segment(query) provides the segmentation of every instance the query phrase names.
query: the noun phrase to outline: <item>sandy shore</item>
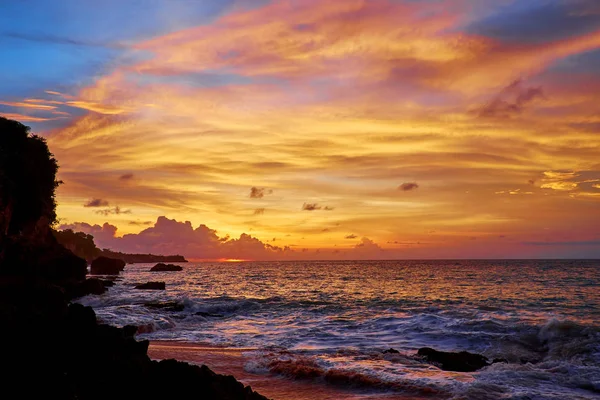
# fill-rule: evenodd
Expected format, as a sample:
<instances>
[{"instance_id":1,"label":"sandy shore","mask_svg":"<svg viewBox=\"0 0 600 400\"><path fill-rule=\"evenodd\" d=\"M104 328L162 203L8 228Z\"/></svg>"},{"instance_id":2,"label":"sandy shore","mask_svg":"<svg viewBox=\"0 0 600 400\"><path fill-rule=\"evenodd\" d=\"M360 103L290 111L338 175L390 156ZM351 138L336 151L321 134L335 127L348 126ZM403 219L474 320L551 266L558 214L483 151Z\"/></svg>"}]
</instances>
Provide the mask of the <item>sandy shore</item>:
<instances>
[{"instance_id":1,"label":"sandy shore","mask_svg":"<svg viewBox=\"0 0 600 400\"><path fill-rule=\"evenodd\" d=\"M259 374L246 371L244 366L248 360L243 354L254 349L232 348L222 348L184 342L162 341L151 341L148 353L151 358L157 360L172 358L196 364L205 364L217 373L232 375L245 384L267 397L278 400L333 400L346 399L350 400L367 399L380 400L403 399L416 399L396 394L359 394L329 385L314 382L293 380L271 374Z\"/></svg>"}]
</instances>

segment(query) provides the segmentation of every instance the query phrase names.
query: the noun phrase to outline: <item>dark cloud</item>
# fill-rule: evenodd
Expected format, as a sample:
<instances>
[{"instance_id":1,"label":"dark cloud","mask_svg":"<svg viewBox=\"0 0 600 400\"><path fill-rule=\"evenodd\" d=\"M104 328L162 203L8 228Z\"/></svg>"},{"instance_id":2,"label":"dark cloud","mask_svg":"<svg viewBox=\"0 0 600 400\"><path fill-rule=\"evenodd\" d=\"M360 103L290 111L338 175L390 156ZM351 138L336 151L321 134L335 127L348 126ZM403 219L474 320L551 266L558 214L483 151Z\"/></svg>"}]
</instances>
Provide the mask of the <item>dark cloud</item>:
<instances>
[{"instance_id":1,"label":"dark cloud","mask_svg":"<svg viewBox=\"0 0 600 400\"><path fill-rule=\"evenodd\" d=\"M508 43L524 44L539 44L577 36L592 32L600 28L600 14L597 0L547 0L545 1L517 1L506 7L499 8L499 12L474 23L467 29L468 32L486 36Z\"/></svg>"},{"instance_id":2,"label":"dark cloud","mask_svg":"<svg viewBox=\"0 0 600 400\"><path fill-rule=\"evenodd\" d=\"M528 182L530 185L534 185L535 184L535 180L531 179L529 179Z\"/></svg>"},{"instance_id":3,"label":"dark cloud","mask_svg":"<svg viewBox=\"0 0 600 400\"><path fill-rule=\"evenodd\" d=\"M600 240L590 240L588 241L552 241L542 242L536 241L522 242L522 244L532 246L600 246Z\"/></svg>"},{"instance_id":4,"label":"dark cloud","mask_svg":"<svg viewBox=\"0 0 600 400\"><path fill-rule=\"evenodd\" d=\"M249 197L252 198L263 198L265 195L272 194L272 190L264 188L253 187L250 189L250 193Z\"/></svg>"},{"instance_id":5,"label":"dark cloud","mask_svg":"<svg viewBox=\"0 0 600 400\"><path fill-rule=\"evenodd\" d=\"M129 221L129 225L143 226L147 226L152 224L152 221Z\"/></svg>"},{"instance_id":6,"label":"dark cloud","mask_svg":"<svg viewBox=\"0 0 600 400\"><path fill-rule=\"evenodd\" d=\"M483 106L478 111L478 116L484 118L509 118L515 115L521 114L525 108L539 98L544 98L542 87L524 87L522 80L516 80L504 89L491 101Z\"/></svg>"},{"instance_id":7,"label":"dark cloud","mask_svg":"<svg viewBox=\"0 0 600 400\"><path fill-rule=\"evenodd\" d=\"M334 210L334 208L329 206L322 206L317 203L304 203L302 207L302 210L309 211L314 211L319 210L330 211Z\"/></svg>"},{"instance_id":8,"label":"dark cloud","mask_svg":"<svg viewBox=\"0 0 600 400\"><path fill-rule=\"evenodd\" d=\"M134 174L130 173L126 173L128 174L124 174L119 177L120 180L130 180L134 178Z\"/></svg>"},{"instance_id":9,"label":"dark cloud","mask_svg":"<svg viewBox=\"0 0 600 400\"><path fill-rule=\"evenodd\" d=\"M119 43L99 42L87 41L58 36L49 34L26 34L14 32L5 32L0 35L0 37L43 43L90 47L96 47L118 49L126 49L127 46Z\"/></svg>"},{"instance_id":10,"label":"dark cloud","mask_svg":"<svg viewBox=\"0 0 600 400\"><path fill-rule=\"evenodd\" d=\"M92 199L90 200L84 204L84 207L105 207L109 206L109 202L107 200L99 199Z\"/></svg>"},{"instance_id":11,"label":"dark cloud","mask_svg":"<svg viewBox=\"0 0 600 400\"><path fill-rule=\"evenodd\" d=\"M260 215L264 214L265 210L265 208L258 208L254 210L253 214L256 215Z\"/></svg>"},{"instance_id":12,"label":"dark cloud","mask_svg":"<svg viewBox=\"0 0 600 400\"><path fill-rule=\"evenodd\" d=\"M321 206L316 203L304 203L302 207L302 210L310 211L321 210L322 208Z\"/></svg>"},{"instance_id":13,"label":"dark cloud","mask_svg":"<svg viewBox=\"0 0 600 400\"><path fill-rule=\"evenodd\" d=\"M109 208L95 211L96 214L98 214L106 216L111 215L130 214L133 212L132 211L128 209L122 209L118 206L113 207L115 208Z\"/></svg>"},{"instance_id":14,"label":"dark cloud","mask_svg":"<svg viewBox=\"0 0 600 400\"><path fill-rule=\"evenodd\" d=\"M345 236L345 239L356 239L358 236L354 234L350 234L350 235Z\"/></svg>"},{"instance_id":15,"label":"dark cloud","mask_svg":"<svg viewBox=\"0 0 600 400\"><path fill-rule=\"evenodd\" d=\"M399 190L406 191L411 191L416 189L420 187L419 186L416 182L405 182L407 183L402 183L398 188Z\"/></svg>"},{"instance_id":16,"label":"dark cloud","mask_svg":"<svg viewBox=\"0 0 600 400\"><path fill-rule=\"evenodd\" d=\"M600 133L600 123L598 122L583 122L579 123L574 123L570 124L570 126L578 130L586 132L595 133Z\"/></svg>"}]
</instances>

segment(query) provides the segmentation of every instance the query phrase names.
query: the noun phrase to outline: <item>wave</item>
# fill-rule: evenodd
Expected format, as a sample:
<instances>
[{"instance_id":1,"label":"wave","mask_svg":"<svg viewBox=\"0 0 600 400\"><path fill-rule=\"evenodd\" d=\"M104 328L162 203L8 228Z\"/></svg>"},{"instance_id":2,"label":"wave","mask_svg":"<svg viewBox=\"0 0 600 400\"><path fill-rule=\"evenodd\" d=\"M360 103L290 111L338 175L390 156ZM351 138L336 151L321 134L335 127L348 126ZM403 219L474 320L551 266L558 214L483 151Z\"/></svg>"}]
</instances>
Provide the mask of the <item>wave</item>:
<instances>
[{"instance_id":1,"label":"wave","mask_svg":"<svg viewBox=\"0 0 600 400\"><path fill-rule=\"evenodd\" d=\"M347 389L365 389L383 391L390 391L439 399L450 398L452 394L444 385L432 381L404 379L379 374L375 371L366 369L330 367L324 365L317 358L308 356L293 354L285 351L277 353L261 353L246 363L245 370L254 373L271 373L297 380L315 380Z\"/></svg>"}]
</instances>

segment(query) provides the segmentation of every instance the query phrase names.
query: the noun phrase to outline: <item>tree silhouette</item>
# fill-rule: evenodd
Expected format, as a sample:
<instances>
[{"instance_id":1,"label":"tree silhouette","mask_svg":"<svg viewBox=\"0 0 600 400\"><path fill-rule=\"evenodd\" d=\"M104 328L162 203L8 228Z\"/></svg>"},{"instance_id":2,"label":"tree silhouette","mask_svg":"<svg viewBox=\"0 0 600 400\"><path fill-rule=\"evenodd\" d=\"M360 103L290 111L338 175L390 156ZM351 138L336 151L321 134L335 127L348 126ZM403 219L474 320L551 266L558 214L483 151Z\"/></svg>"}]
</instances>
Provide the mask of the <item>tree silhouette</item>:
<instances>
[{"instance_id":1,"label":"tree silhouette","mask_svg":"<svg viewBox=\"0 0 600 400\"><path fill-rule=\"evenodd\" d=\"M75 232L71 229L67 229L62 231L54 231L53 233L58 242L78 256L85 259L90 263L101 254L101 250L96 247L93 236L82 232Z\"/></svg>"},{"instance_id":2,"label":"tree silhouette","mask_svg":"<svg viewBox=\"0 0 600 400\"><path fill-rule=\"evenodd\" d=\"M34 230L41 218L48 224L56 222L56 213L55 190L61 182L56 180L56 175L58 168L57 162L49 150L44 138L30 133L30 128L16 121L0 117L0 236L20 234Z\"/></svg>"}]
</instances>

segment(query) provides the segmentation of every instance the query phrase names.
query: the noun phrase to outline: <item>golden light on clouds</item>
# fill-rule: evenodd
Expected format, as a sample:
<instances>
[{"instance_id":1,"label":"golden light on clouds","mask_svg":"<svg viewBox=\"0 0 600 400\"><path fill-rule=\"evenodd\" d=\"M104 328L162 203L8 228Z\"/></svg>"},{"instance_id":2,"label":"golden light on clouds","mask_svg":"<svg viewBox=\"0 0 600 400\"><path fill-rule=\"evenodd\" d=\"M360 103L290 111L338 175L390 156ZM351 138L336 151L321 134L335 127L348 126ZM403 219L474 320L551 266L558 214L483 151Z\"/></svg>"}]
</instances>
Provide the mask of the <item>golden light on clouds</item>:
<instances>
[{"instance_id":1,"label":"golden light on clouds","mask_svg":"<svg viewBox=\"0 0 600 400\"><path fill-rule=\"evenodd\" d=\"M394 257L476 256L531 255L520 243L535 240L591 239L600 234L590 221L600 220L599 185L590 181L600 178L600 120L599 77L583 73L566 82L562 71L551 66L570 56L600 48L600 30L537 42L513 43L469 31L464 2L453 1L442 7L436 2L368 1L280 1L227 13L211 22L132 43L125 58L85 87L68 91L43 88L52 101L34 97L2 105L75 114L68 124L43 132L60 163L59 215L65 223L85 222L102 226L105 221L118 227L117 235L139 232L162 216L216 229L219 237L238 238L243 232L281 249L288 245L297 258L322 248L327 257L378 254L384 248ZM96 213L82 206L88 199L103 199L132 213ZM270 194L259 197L248 196L251 188L265 188ZM415 182L415 190L399 190L400 184ZM218 258L246 259L242 253ZM28 114L21 121L38 121ZM319 205L309 210L303 204ZM473 251L473 236L479 242ZM357 238L345 239L353 231Z\"/></svg>"}]
</instances>

